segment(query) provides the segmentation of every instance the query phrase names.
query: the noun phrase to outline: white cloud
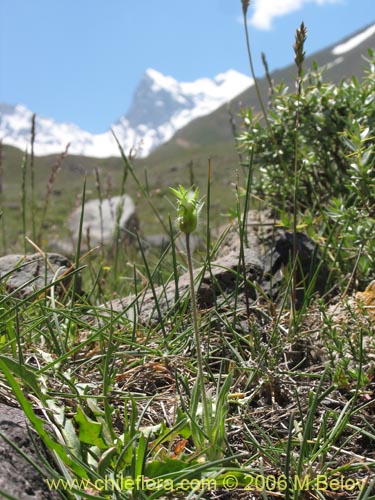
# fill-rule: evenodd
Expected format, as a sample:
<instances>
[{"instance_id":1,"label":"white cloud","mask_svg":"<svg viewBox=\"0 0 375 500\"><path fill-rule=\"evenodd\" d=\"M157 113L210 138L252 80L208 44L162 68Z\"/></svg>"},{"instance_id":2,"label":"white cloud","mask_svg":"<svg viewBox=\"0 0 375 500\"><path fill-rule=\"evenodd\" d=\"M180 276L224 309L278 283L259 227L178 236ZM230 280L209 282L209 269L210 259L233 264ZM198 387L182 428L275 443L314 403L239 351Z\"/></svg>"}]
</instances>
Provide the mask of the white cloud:
<instances>
[{"instance_id":1,"label":"white cloud","mask_svg":"<svg viewBox=\"0 0 375 500\"><path fill-rule=\"evenodd\" d=\"M254 0L250 4L253 10L253 13L250 19L250 23L254 25L257 29L267 30L271 29L273 18L289 14L294 11L300 10L307 2L312 2L318 5L322 5L328 3L336 3L341 0Z\"/></svg>"}]
</instances>

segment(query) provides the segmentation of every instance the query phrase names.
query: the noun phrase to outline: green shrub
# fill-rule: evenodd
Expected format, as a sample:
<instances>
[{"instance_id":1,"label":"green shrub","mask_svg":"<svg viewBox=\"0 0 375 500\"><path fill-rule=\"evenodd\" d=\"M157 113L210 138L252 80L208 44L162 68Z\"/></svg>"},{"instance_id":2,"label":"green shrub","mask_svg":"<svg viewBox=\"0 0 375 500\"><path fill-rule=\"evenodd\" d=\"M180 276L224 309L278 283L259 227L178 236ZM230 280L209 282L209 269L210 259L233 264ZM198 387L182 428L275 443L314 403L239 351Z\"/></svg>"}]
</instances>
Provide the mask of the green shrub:
<instances>
[{"instance_id":1,"label":"green shrub","mask_svg":"<svg viewBox=\"0 0 375 500\"><path fill-rule=\"evenodd\" d=\"M363 281L375 275L375 245L373 238L375 223L375 177L374 172L375 150L375 61L373 52L369 51L368 68L362 81L352 78L338 84L324 83L322 73L316 67L304 77L301 95L290 91L282 84L274 89L269 107L267 124L255 116L252 110L243 111L244 130L237 140L240 150L251 155L256 166L255 191L268 207L272 207L286 225L294 216L310 235L318 237L327 243L327 252L341 272L356 275Z\"/></svg>"},{"instance_id":2,"label":"green shrub","mask_svg":"<svg viewBox=\"0 0 375 500\"><path fill-rule=\"evenodd\" d=\"M374 130L375 120L375 94L374 63L372 59L368 73L361 83L355 78L342 82L338 85L323 82L322 72L316 68L304 77L302 93L299 100L296 93L289 92L283 83L274 89L268 112L268 127L254 115L252 110L244 111L243 118L245 129L238 139L241 150L253 150L255 162L259 168L256 185L256 193L275 208L293 209L294 166L296 157L301 170L297 196L298 209L313 211L329 201L334 196L350 196L352 191L351 149L344 137L358 130ZM296 129L297 109L299 125Z\"/></svg>"}]
</instances>

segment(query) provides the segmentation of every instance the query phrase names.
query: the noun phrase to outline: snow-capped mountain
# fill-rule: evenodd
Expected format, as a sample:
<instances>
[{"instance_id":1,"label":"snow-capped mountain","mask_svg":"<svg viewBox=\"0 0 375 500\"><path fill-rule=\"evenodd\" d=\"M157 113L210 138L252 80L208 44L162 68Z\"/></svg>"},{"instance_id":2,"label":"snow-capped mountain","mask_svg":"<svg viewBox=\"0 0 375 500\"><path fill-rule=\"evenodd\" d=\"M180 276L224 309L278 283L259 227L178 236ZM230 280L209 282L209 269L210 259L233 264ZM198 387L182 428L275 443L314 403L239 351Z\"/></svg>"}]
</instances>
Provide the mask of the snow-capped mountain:
<instances>
[{"instance_id":1,"label":"snow-capped mountain","mask_svg":"<svg viewBox=\"0 0 375 500\"><path fill-rule=\"evenodd\" d=\"M94 135L81 129L74 124L57 122L52 119L40 116L36 116L36 129L34 149L36 155L44 155L63 152L69 142L70 144L70 153L82 154L89 155L97 150L110 151L113 146L109 133ZM0 136L4 144L11 145L23 150L30 149L31 124L33 112L24 106L19 104L14 106L5 104L0 104Z\"/></svg>"},{"instance_id":2,"label":"snow-capped mountain","mask_svg":"<svg viewBox=\"0 0 375 500\"><path fill-rule=\"evenodd\" d=\"M166 76L153 69L148 69L138 84L129 111L116 122L111 128L126 152L133 148L138 149L138 156L146 156L154 149L171 138L175 132L196 118L210 113L251 86L253 82L251 78L233 70L217 75L214 79L202 78L192 82L179 82L170 76ZM71 123L59 123L49 118L37 116L34 149L36 156L62 152L70 142L69 153L97 157L119 156L119 150L110 129L102 134L92 134ZM0 103L0 135L4 144L8 144L24 150L30 147L30 131L33 111L20 104L14 106Z\"/></svg>"},{"instance_id":3,"label":"snow-capped mountain","mask_svg":"<svg viewBox=\"0 0 375 500\"><path fill-rule=\"evenodd\" d=\"M119 156L119 151L111 130L112 129L126 152L136 147L139 156L147 156L153 149L166 142L175 135L176 141L184 132L183 128L196 118L213 113L211 118L214 122L226 123L227 127L220 139L232 139L232 132L227 117L227 113L222 111L222 105L246 91L239 99L248 106L256 108L258 104L258 98L254 89L252 79L233 70L217 75L214 79L202 78L192 82L180 82L153 69L148 69L141 79L135 91L131 105L127 113L102 134L92 134L71 123L59 123L51 119L37 115L36 124L36 136L34 150L37 155L59 153L65 150L66 145L70 143L69 153L97 157ZM375 48L375 24L372 24L329 47L307 57L304 65L310 68L313 61L317 61L321 67L325 67L329 79L336 82L351 75L361 76L364 63L363 58L369 47ZM23 150L30 149L30 135L32 111L21 105L0 104L0 138L3 142ZM283 81L290 86L294 85L293 75L295 70L294 66L275 71L272 75L275 81ZM192 124L187 128L195 126L198 135L200 128Z\"/></svg>"}]
</instances>

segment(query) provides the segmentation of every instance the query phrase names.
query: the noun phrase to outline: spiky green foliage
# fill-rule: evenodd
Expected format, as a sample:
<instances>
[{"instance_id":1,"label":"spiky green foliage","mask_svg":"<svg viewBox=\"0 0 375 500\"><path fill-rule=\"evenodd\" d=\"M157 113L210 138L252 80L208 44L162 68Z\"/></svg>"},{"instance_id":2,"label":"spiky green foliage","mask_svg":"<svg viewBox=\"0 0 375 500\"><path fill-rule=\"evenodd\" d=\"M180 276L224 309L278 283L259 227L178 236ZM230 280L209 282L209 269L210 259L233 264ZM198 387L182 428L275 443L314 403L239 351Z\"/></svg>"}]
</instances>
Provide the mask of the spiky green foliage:
<instances>
[{"instance_id":1,"label":"spiky green foliage","mask_svg":"<svg viewBox=\"0 0 375 500\"><path fill-rule=\"evenodd\" d=\"M375 176L374 172L375 150L375 137L373 133L375 122L375 69L373 54L370 50L366 77L360 82L354 77L338 84L324 83L322 73L317 68L305 76L296 93L290 91L283 85L276 86L272 95L267 127L249 110L243 114L244 130L237 140L241 152L251 152L258 170L255 189L258 196L268 206L272 207L288 226L294 213L299 225L305 227L310 234L331 240L337 251L331 254L335 266L338 262L342 273L351 273L358 268L361 281L374 276L375 250L372 235L375 224Z\"/></svg>"},{"instance_id":2,"label":"spiky green foliage","mask_svg":"<svg viewBox=\"0 0 375 500\"><path fill-rule=\"evenodd\" d=\"M269 129L249 110L243 113L244 132L237 138L240 149L253 151L255 164L259 167L258 181L256 186L257 194L276 208L283 206L293 207L292 187L294 183L295 141L294 132L297 112L299 112L298 145L298 155L303 164L303 174L299 180L298 209L316 211L333 196L347 196L351 194L352 162L352 151L345 138L359 128L373 130L375 121L374 95L375 91L374 61L370 60L368 75L361 82L354 78L343 81L339 84L324 83L322 74L317 68L304 77L303 90L299 99L283 85L277 86L273 95L268 115ZM370 137L367 141L368 148L374 141Z\"/></svg>"}]
</instances>

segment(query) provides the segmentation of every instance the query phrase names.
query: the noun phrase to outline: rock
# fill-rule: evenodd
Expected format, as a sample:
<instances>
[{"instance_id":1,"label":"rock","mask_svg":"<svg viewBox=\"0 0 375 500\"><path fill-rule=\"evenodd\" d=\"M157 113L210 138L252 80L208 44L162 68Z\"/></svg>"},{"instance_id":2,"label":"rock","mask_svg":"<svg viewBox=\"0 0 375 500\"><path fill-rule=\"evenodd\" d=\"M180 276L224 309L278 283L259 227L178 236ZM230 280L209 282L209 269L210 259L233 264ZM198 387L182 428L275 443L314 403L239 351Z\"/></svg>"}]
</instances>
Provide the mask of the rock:
<instances>
[{"instance_id":1,"label":"rock","mask_svg":"<svg viewBox=\"0 0 375 500\"><path fill-rule=\"evenodd\" d=\"M23 298L30 296L35 291L43 288L57 279L62 276L72 268L72 263L65 257L59 254L51 253L45 254L45 258L39 253L27 255L12 254L0 257L0 283L5 285L5 289L8 294L18 289L17 296ZM81 286L81 282L79 276L76 283L77 287L77 294L82 294ZM64 286L68 287L71 278L67 277L63 282ZM57 288L61 291L61 283Z\"/></svg>"},{"instance_id":2,"label":"rock","mask_svg":"<svg viewBox=\"0 0 375 500\"><path fill-rule=\"evenodd\" d=\"M244 246L251 249L261 257L265 251L265 243L269 235L273 230L275 226L275 221L272 217L271 214L266 211L249 210L247 220L247 228ZM226 225L221 227L216 237L218 239L225 235L217 254L218 257L222 257L231 252L239 252L240 246L240 238L237 223L232 223L229 227Z\"/></svg>"},{"instance_id":3,"label":"rock","mask_svg":"<svg viewBox=\"0 0 375 500\"><path fill-rule=\"evenodd\" d=\"M0 460L1 464L0 473L0 491L12 498L19 500L53 500L61 498L57 491L51 491L48 486L45 480L50 475L46 472L45 477L36 469L19 453L9 444L5 440L2 435L9 439L23 452L35 462L44 470L39 454L44 455L50 463L52 457L47 457L47 453L41 441L36 434L32 440L30 436L32 430L28 430L25 416L22 410L0 403L0 452ZM36 443L38 449L36 451L33 441Z\"/></svg>"},{"instance_id":4,"label":"rock","mask_svg":"<svg viewBox=\"0 0 375 500\"><path fill-rule=\"evenodd\" d=\"M199 309L207 309L215 305L219 307L225 303L227 306L234 303L234 298L230 297L237 284L236 274L238 270L242 274L246 274L246 279L255 284L261 280L263 273L263 267L257 255L250 249L245 249L244 255L245 265L240 265L238 253L234 252L211 263L211 270L206 269L202 277L203 267L194 271L196 286L197 302ZM158 298L159 311L156 307L154 293L149 289L137 299L134 295L121 299L117 299L111 302L110 306L113 311L120 311L126 308L133 311L135 305L137 320L143 323L154 322L160 322L159 312L166 321L167 316L173 316L178 306L178 298L189 292L189 274L185 273L178 280L178 288L176 289L175 282L171 282L166 286L155 287L155 294ZM248 287L248 296L251 302L255 300L257 295L254 287ZM239 291L243 300L243 287ZM237 304L241 304L241 297Z\"/></svg>"},{"instance_id":5,"label":"rock","mask_svg":"<svg viewBox=\"0 0 375 500\"><path fill-rule=\"evenodd\" d=\"M280 300L280 292L285 289L287 282L287 270L291 265L293 254L293 233L277 228L276 222L271 213L266 211L249 210L247 221L247 246L251 248L261 261L264 269L264 275L261 282L261 287L268 297L275 301ZM303 233L297 233L296 237L298 257L296 305L297 309L302 305L305 295L305 291L314 278L314 282L312 292L322 295L327 291L327 281L329 274L328 268L322 257L317 244L313 240ZM223 255L230 250L239 252L240 244L239 232L234 224L223 242L219 251L219 255Z\"/></svg>"},{"instance_id":6,"label":"rock","mask_svg":"<svg viewBox=\"0 0 375 500\"><path fill-rule=\"evenodd\" d=\"M144 235L141 239L142 244L144 248L151 248L158 249L164 251L169 245L171 240L170 236L164 233L165 234ZM179 234L175 240L175 244L177 251L181 252L186 253L186 242L184 234ZM193 233L190 238L190 247L192 252L193 252L202 247L202 243L200 239Z\"/></svg>"},{"instance_id":7,"label":"rock","mask_svg":"<svg viewBox=\"0 0 375 500\"><path fill-rule=\"evenodd\" d=\"M265 294L276 303L282 296L281 292L286 289L287 282L285 270L291 265L293 253L293 234L276 228L275 221L265 212L249 211L246 242L249 248L244 248L244 267L247 280L254 285L247 286L247 299L244 292L244 287L238 291L237 305L245 304L251 306L256 299ZM226 234L218 252L218 258L211 264L212 274L206 270L196 287L197 302L200 310L223 304L227 307L235 303L233 299L227 300L237 285L237 270L242 274L242 265L239 266L240 240L238 232L234 225ZM154 293L148 288L138 299L134 296L115 300L110 305L116 312L129 307L129 316L143 323L159 321L159 316L163 316L164 320L176 312L176 301L184 294L189 293L189 276L186 274L178 278L178 290L174 281L164 287L160 286L155 289L155 294L158 298L159 312L156 307ZM321 257L318 246L307 236L298 232L296 236L298 256L296 302L296 307L300 308L303 303L306 289L312 284L312 292L322 295L326 290L326 283L329 272L326 264ZM201 268L195 271L195 278L203 270ZM132 316L131 310L135 311Z\"/></svg>"},{"instance_id":8,"label":"rock","mask_svg":"<svg viewBox=\"0 0 375 500\"><path fill-rule=\"evenodd\" d=\"M146 248L150 247L153 248L158 248L162 250L166 249L170 242L170 238L168 235L164 234L156 234L152 235L145 235L142 239L142 245Z\"/></svg>"},{"instance_id":9,"label":"rock","mask_svg":"<svg viewBox=\"0 0 375 500\"><path fill-rule=\"evenodd\" d=\"M83 225L82 226L82 241L85 247L92 247L103 244L111 245L116 237L117 223L120 227L120 236L121 240L129 241L133 239L132 233L139 228L138 219L135 212L135 206L131 197L127 195L106 198L101 201L97 199L85 202ZM78 237L80 227L81 207L78 207L68 218L67 226L72 236L73 253L74 252Z\"/></svg>"},{"instance_id":10,"label":"rock","mask_svg":"<svg viewBox=\"0 0 375 500\"><path fill-rule=\"evenodd\" d=\"M322 296L326 290L327 280L329 273L326 263L323 261L317 244L306 235L302 233L296 232L296 247L298 258L296 269L296 280L297 284L296 295L296 308L300 308L303 303L306 291L314 279L312 291ZM264 277L262 283L262 287L266 294L274 300L278 299L281 290L286 283L285 277L291 272L293 259L293 233L282 230L275 230L269 243L270 247L263 257L262 261L264 266Z\"/></svg>"}]
</instances>

